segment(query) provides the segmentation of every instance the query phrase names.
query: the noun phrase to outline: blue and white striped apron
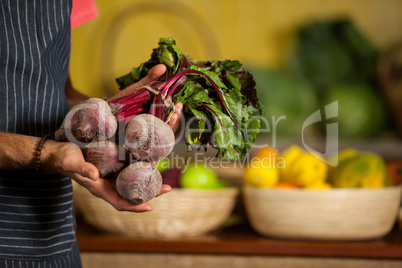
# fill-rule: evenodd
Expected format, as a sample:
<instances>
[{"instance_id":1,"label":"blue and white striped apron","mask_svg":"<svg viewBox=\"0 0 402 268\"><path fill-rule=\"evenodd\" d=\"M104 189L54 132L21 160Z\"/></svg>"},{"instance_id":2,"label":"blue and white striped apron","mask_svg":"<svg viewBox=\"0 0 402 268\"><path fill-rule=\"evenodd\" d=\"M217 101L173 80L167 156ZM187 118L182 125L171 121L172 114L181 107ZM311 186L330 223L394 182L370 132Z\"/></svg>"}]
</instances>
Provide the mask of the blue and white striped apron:
<instances>
[{"instance_id":1,"label":"blue and white striped apron","mask_svg":"<svg viewBox=\"0 0 402 268\"><path fill-rule=\"evenodd\" d=\"M46 134L53 134L60 125L68 109L64 91L64 87L68 71L70 48L70 24L71 0L0 0L0 131L11 132L41 137ZM0 267L82 267L75 235L75 220L73 208L71 180L58 174L38 174L26 171L0 170Z\"/></svg>"}]
</instances>

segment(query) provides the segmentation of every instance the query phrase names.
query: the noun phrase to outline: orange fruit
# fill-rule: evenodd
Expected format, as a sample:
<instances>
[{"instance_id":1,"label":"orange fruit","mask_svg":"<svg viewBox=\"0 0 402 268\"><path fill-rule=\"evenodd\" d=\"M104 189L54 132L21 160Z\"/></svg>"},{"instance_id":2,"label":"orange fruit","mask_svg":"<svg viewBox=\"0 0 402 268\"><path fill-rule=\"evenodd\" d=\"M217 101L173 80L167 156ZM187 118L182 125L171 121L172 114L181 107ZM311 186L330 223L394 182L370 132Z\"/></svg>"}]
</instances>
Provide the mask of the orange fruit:
<instances>
[{"instance_id":1,"label":"orange fruit","mask_svg":"<svg viewBox=\"0 0 402 268\"><path fill-rule=\"evenodd\" d=\"M278 150L274 147L269 146L259 149L252 157L253 161L254 161L258 160L262 162L263 166L267 167L271 167L271 168L275 167L278 161L278 158L280 154Z\"/></svg>"},{"instance_id":2,"label":"orange fruit","mask_svg":"<svg viewBox=\"0 0 402 268\"><path fill-rule=\"evenodd\" d=\"M388 178L388 186L400 184L402 184L402 161L400 160L396 160L398 161L391 161L387 163L387 166L389 173L390 178Z\"/></svg>"},{"instance_id":3,"label":"orange fruit","mask_svg":"<svg viewBox=\"0 0 402 268\"><path fill-rule=\"evenodd\" d=\"M307 152L302 152L297 158L288 168L288 173L286 179L287 181L301 186L305 186L313 183L319 181L324 181L327 177L327 169L328 169L327 165L324 161L320 156L311 154Z\"/></svg>"},{"instance_id":4,"label":"orange fruit","mask_svg":"<svg viewBox=\"0 0 402 268\"><path fill-rule=\"evenodd\" d=\"M273 158L277 158L279 156L279 152L275 147L267 146L268 147L264 147L258 150L253 156L254 157L262 158L266 157Z\"/></svg>"},{"instance_id":5,"label":"orange fruit","mask_svg":"<svg viewBox=\"0 0 402 268\"><path fill-rule=\"evenodd\" d=\"M261 162L254 162L256 163L252 163L246 168L244 176L244 181L246 185L257 187L273 187L278 183L279 179L279 171L278 169L274 167L270 167L265 165Z\"/></svg>"},{"instance_id":6,"label":"orange fruit","mask_svg":"<svg viewBox=\"0 0 402 268\"><path fill-rule=\"evenodd\" d=\"M302 153L306 152L305 151L297 145L290 145L286 150L282 152L281 157L284 162L284 167L283 165L280 169L281 175L281 179L288 182L291 181L288 179L290 171L290 167Z\"/></svg>"}]
</instances>

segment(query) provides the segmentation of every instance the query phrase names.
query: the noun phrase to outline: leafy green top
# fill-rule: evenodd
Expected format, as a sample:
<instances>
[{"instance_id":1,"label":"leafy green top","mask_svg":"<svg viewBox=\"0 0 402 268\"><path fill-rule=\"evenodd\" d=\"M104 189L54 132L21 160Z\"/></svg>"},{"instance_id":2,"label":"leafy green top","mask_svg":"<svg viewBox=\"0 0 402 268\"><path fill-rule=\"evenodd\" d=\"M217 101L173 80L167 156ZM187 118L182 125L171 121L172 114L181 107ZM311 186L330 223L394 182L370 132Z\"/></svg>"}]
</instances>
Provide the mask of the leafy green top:
<instances>
[{"instance_id":1,"label":"leafy green top","mask_svg":"<svg viewBox=\"0 0 402 268\"><path fill-rule=\"evenodd\" d=\"M158 64L162 63L167 66L168 72L166 77L162 77L160 82L166 81L166 85L159 91L164 98L172 97L173 102L183 102L183 113L186 120L186 142L190 151L192 144L199 143L203 146L209 145L218 150L217 156L221 155L229 159L242 159L254 143L260 127L258 116L263 114L263 108L257 95L256 84L252 74L245 70L240 62L235 60L215 61L197 61L184 56L172 38L161 38L158 48L153 49L150 60L131 70L129 74L116 79L117 84L122 88L138 81L148 73L149 69Z\"/></svg>"}]
</instances>

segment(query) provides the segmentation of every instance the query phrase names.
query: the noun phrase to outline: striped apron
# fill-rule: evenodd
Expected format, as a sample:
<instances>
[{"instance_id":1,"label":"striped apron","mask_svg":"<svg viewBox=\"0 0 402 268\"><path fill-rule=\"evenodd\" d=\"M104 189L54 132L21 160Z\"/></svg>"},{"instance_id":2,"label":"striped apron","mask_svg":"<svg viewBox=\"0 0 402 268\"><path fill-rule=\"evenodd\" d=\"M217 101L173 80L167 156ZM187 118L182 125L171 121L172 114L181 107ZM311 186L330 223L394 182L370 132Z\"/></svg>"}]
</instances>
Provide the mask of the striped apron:
<instances>
[{"instance_id":1,"label":"striped apron","mask_svg":"<svg viewBox=\"0 0 402 268\"><path fill-rule=\"evenodd\" d=\"M71 0L0 0L0 131L17 133L39 137L49 133L53 134L60 125L68 109L64 91L64 87L68 71L70 48L70 24ZM71 180L58 174L38 174L30 171L0 170L0 267L81 267L81 263L75 233L75 220L73 208Z\"/></svg>"}]
</instances>

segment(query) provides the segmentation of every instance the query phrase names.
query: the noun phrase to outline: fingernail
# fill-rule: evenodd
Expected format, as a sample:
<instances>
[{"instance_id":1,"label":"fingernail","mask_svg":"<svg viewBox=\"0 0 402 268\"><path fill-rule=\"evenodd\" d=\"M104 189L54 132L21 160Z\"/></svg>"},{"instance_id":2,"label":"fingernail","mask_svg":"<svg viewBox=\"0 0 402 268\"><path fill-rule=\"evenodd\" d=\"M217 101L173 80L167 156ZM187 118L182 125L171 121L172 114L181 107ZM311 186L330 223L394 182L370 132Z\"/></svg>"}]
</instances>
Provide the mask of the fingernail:
<instances>
[{"instance_id":1,"label":"fingernail","mask_svg":"<svg viewBox=\"0 0 402 268\"><path fill-rule=\"evenodd\" d=\"M145 210L137 211L140 213L150 212L152 209L143 209Z\"/></svg>"},{"instance_id":2,"label":"fingernail","mask_svg":"<svg viewBox=\"0 0 402 268\"><path fill-rule=\"evenodd\" d=\"M92 181L94 179L94 175L93 171L89 171L88 176Z\"/></svg>"}]
</instances>

